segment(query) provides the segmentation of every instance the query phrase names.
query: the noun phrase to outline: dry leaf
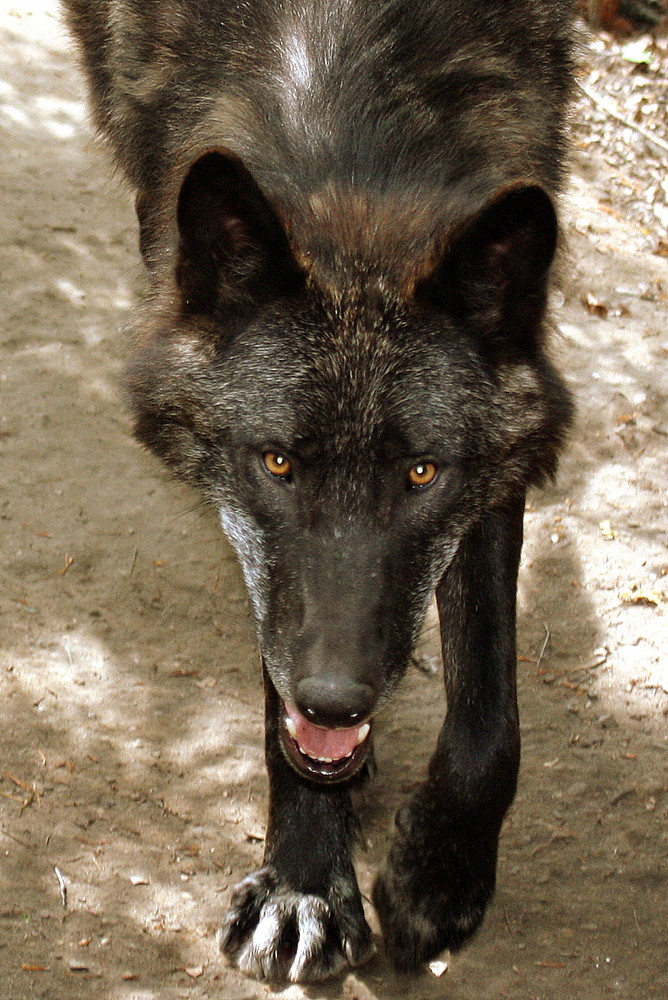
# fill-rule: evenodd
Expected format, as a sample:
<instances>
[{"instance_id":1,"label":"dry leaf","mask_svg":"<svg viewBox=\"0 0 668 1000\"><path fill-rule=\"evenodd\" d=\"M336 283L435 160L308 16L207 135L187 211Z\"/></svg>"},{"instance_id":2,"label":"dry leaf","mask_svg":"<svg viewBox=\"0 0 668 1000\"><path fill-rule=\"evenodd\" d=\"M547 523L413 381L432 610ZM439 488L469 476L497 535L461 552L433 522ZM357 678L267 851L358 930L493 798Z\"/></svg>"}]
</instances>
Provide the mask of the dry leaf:
<instances>
[{"instance_id":1,"label":"dry leaf","mask_svg":"<svg viewBox=\"0 0 668 1000\"><path fill-rule=\"evenodd\" d=\"M632 604L640 604L662 608L664 601L664 595L659 591L641 589L634 585L627 590L620 592L619 596L622 602Z\"/></svg>"},{"instance_id":2,"label":"dry leaf","mask_svg":"<svg viewBox=\"0 0 668 1000\"><path fill-rule=\"evenodd\" d=\"M604 318L608 317L609 307L601 302L589 291L582 299L582 303L590 314Z\"/></svg>"},{"instance_id":3,"label":"dry leaf","mask_svg":"<svg viewBox=\"0 0 668 1000\"><path fill-rule=\"evenodd\" d=\"M65 556L65 562L63 568L58 571L60 575L65 575L74 562L74 558L70 556Z\"/></svg>"}]
</instances>

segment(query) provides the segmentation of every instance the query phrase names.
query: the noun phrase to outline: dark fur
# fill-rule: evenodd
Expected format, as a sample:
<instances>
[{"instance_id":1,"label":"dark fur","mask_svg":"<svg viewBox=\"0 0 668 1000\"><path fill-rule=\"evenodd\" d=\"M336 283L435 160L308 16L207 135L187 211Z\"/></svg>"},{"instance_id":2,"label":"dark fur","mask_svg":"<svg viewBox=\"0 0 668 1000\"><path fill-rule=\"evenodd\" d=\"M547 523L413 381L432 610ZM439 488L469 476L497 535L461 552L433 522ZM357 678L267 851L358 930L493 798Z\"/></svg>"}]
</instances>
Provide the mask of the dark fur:
<instances>
[{"instance_id":1,"label":"dark fur","mask_svg":"<svg viewBox=\"0 0 668 1000\"><path fill-rule=\"evenodd\" d=\"M374 892L388 951L399 968L414 969L446 947L457 948L474 932L494 889L498 832L515 790L520 750L515 681L515 593L526 489L553 472L570 414L567 392L545 354L544 315L548 276L558 236L553 200L562 180L565 114L570 75L570 0L257 0L253 4L224 0L64 0L69 23L81 46L97 123L134 188L151 290L141 315L139 344L126 378L138 436L181 478L193 483L219 511L240 556L255 611L265 670L270 811L265 867L238 888L222 936L223 949L245 971L264 978L314 979L365 959L371 945L350 856L351 808L347 783L309 781L288 763L279 734L283 703L318 697L306 709L320 725L341 726L371 715L389 699L407 665L431 593L437 592L449 709L426 781L398 815L395 841ZM268 449L289 455L294 470L289 482L270 477L260 459ZM439 477L426 489L408 489L408 469L426 459L439 466Z\"/></svg>"}]
</instances>

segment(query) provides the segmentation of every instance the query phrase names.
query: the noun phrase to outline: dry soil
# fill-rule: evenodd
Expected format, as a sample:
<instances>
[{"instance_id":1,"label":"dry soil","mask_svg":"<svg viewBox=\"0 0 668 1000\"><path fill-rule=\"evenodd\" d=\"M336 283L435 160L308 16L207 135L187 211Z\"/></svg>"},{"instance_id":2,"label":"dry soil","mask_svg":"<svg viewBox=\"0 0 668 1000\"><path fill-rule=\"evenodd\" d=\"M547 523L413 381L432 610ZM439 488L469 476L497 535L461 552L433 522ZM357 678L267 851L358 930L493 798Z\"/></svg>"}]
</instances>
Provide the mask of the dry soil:
<instances>
[{"instance_id":1,"label":"dry soil","mask_svg":"<svg viewBox=\"0 0 668 1000\"><path fill-rule=\"evenodd\" d=\"M660 200L667 155L580 94L572 179L564 207L567 242L561 284L554 296L557 353L578 401L578 422L556 485L530 499L520 595L519 673L524 750L519 794L503 830L497 895L481 932L440 977L398 978L380 952L366 967L328 985L274 991L224 967L213 939L234 883L261 860L266 793L258 657L239 570L214 521L133 442L116 383L139 272L131 199L113 178L106 155L91 140L80 81L52 0L0 5L0 324L0 521L2 536L0 572L0 999L246 1000L265 997L360 1000L602 1000L668 999L667 548L667 259ZM424 634L420 660L378 727L379 778L361 802L365 844L357 863L365 892L386 848L394 808L422 775L443 709L433 627ZM602 65L659 97L653 116L665 126L665 77L629 65L607 39L584 36L582 80L595 89ZM644 216L615 196L632 189Z\"/></svg>"}]
</instances>

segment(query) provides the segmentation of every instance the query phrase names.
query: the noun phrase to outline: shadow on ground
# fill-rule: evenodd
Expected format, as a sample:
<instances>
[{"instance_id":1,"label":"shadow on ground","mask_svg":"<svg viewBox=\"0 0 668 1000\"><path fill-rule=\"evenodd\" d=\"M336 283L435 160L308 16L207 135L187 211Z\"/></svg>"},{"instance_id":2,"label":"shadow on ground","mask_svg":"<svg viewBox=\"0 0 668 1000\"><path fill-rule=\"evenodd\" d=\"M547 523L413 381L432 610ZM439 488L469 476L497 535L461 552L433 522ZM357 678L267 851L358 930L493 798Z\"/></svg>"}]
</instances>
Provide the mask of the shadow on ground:
<instances>
[{"instance_id":1,"label":"shadow on ground","mask_svg":"<svg viewBox=\"0 0 668 1000\"><path fill-rule=\"evenodd\" d=\"M30 12L0 14L0 127L5 153L0 163L0 260L6 297L2 321L0 447L3 476L0 511L4 542L0 578L2 645L0 652L0 998L131 999L266 997L271 991L224 968L213 940L233 884L261 860L265 801L260 680L252 629L237 567L214 522L133 443L116 384L136 284L136 234L128 197L110 178L107 162L90 142L78 79L47 0ZM562 305L559 349L579 400L580 420L557 485L530 500L520 596L519 666L524 748L520 793L503 832L498 894L476 943L453 960L445 976L403 980L389 969L381 953L364 969L330 985L277 991L279 996L482 1000L666 996L666 786L659 606L632 600L638 589L654 593L665 565L664 389L655 303L633 299L625 324L590 316L579 303L582 284L601 263L596 243L575 229L571 241L579 284ZM378 727L379 780L360 797L363 837L358 873L366 894L387 847L393 813L424 771L444 709L432 629L422 640L422 669L414 669ZM645 280L652 261L606 256L605 280L616 286ZM600 225L594 197L584 207ZM572 195L581 213L582 188Z\"/></svg>"}]
</instances>

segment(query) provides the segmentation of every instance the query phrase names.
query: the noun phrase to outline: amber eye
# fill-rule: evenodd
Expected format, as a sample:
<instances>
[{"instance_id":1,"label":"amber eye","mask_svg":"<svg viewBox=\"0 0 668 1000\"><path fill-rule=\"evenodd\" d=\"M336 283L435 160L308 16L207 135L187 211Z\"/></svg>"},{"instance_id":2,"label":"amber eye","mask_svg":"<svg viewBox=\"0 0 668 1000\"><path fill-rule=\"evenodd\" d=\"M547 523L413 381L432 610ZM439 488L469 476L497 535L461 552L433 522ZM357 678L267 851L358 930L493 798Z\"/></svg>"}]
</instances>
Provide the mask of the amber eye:
<instances>
[{"instance_id":1,"label":"amber eye","mask_svg":"<svg viewBox=\"0 0 668 1000\"><path fill-rule=\"evenodd\" d=\"M424 487L430 485L434 480L438 472L438 467L435 463L427 461L416 463L409 471L408 476L409 484L414 487Z\"/></svg>"},{"instance_id":2,"label":"amber eye","mask_svg":"<svg viewBox=\"0 0 668 1000\"><path fill-rule=\"evenodd\" d=\"M268 472L277 478L286 479L291 475L291 464L288 458L284 455L277 452L268 451L262 454L263 463Z\"/></svg>"}]
</instances>

